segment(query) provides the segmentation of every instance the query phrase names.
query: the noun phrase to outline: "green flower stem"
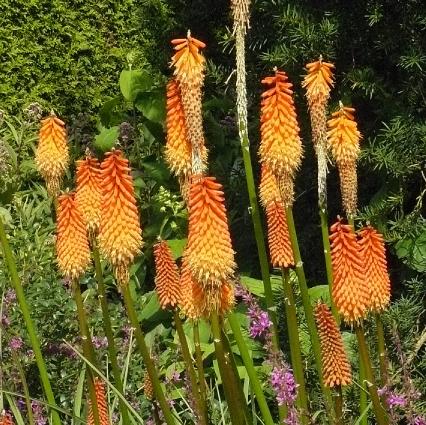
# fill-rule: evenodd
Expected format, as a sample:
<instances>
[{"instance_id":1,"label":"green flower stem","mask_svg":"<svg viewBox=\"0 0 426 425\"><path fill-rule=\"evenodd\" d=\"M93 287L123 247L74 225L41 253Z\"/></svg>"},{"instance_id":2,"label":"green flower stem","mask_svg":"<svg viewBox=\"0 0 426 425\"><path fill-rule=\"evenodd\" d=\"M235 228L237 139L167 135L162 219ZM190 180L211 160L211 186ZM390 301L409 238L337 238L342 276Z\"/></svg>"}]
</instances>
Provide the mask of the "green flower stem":
<instances>
[{"instance_id":1,"label":"green flower stem","mask_svg":"<svg viewBox=\"0 0 426 425\"><path fill-rule=\"evenodd\" d=\"M82 338L83 354L91 364L97 366L95 351L92 342L82 297L78 280L74 279L72 283L74 299L77 307L78 320L79 324L80 332ZM91 402L91 407L95 424L96 425L100 425L100 420L98 408L94 383L95 373L90 367L88 373L88 382L89 394Z\"/></svg>"},{"instance_id":2,"label":"green flower stem","mask_svg":"<svg viewBox=\"0 0 426 425\"><path fill-rule=\"evenodd\" d=\"M211 315L211 327L213 335L215 350L221 376L223 388L227 402L232 425L248 425L251 423L246 421L244 410L248 407L241 404L241 401L238 396L238 391L235 387L237 378L234 373L230 364L229 354L225 350L222 338L221 327L217 313L213 312Z\"/></svg>"},{"instance_id":3,"label":"green flower stem","mask_svg":"<svg viewBox=\"0 0 426 425\"><path fill-rule=\"evenodd\" d=\"M61 425L61 421L58 412L54 409L57 407L52 389L44 360L41 351L40 344L35 326L31 318L30 311L27 303L22 285L19 278L14 257L8 241L2 219L0 218L0 242L2 246L4 254L4 259L9 271L10 277L15 290L20 307L26 326L31 345L34 353L42 384L48 402L52 407L52 419L54 425Z\"/></svg>"},{"instance_id":4,"label":"green flower stem","mask_svg":"<svg viewBox=\"0 0 426 425\"><path fill-rule=\"evenodd\" d=\"M201 348L200 339L199 324L196 320L193 325L193 330L195 351L196 365L197 363L198 378L200 393L203 401L204 407L207 412L207 407L206 403L207 397L207 387L205 379L204 370L203 360Z\"/></svg>"},{"instance_id":5,"label":"green flower stem","mask_svg":"<svg viewBox=\"0 0 426 425\"><path fill-rule=\"evenodd\" d=\"M357 337L361 360L364 366L365 374L366 378L366 382L370 396L372 402L377 424L380 425L385 425L389 423L386 413L380 401L378 394L373 371L371 364L367 346L365 338L364 331L360 325L355 326L355 330Z\"/></svg>"},{"instance_id":6,"label":"green flower stem","mask_svg":"<svg viewBox=\"0 0 426 425\"><path fill-rule=\"evenodd\" d=\"M144 335L140 326L130 293L128 285L122 285L121 290L123 297L128 317L130 321L131 325L134 329L137 343L148 373L154 388L155 397L159 404L165 419L167 425L175 425L175 421L166 399L154 364L145 341Z\"/></svg>"},{"instance_id":7,"label":"green flower stem","mask_svg":"<svg viewBox=\"0 0 426 425\"><path fill-rule=\"evenodd\" d=\"M292 285L290 281L289 269L282 269L282 276L285 300L284 300L289 341L292 367L297 385L298 383L297 396L297 404L302 414L302 423L306 424L309 423L308 406L308 399L306 391L304 372L298 331L296 307Z\"/></svg>"},{"instance_id":8,"label":"green flower stem","mask_svg":"<svg viewBox=\"0 0 426 425\"><path fill-rule=\"evenodd\" d=\"M343 401L341 385L336 388L336 392L334 397L335 417L335 425L343 425Z\"/></svg>"},{"instance_id":9,"label":"green flower stem","mask_svg":"<svg viewBox=\"0 0 426 425\"><path fill-rule=\"evenodd\" d=\"M114 338L109 312L105 286L103 276L102 267L98 248L94 239L92 242L92 253L95 267L95 271L97 283L98 294L102 312L104 330L108 343L109 360L110 360L116 388L124 395L124 390L120 371L117 360L117 351ZM130 420L128 410L124 402L119 398L119 407L122 418L123 424L130 423Z\"/></svg>"},{"instance_id":10,"label":"green flower stem","mask_svg":"<svg viewBox=\"0 0 426 425\"><path fill-rule=\"evenodd\" d=\"M192 394L194 398L199 422L202 425L207 425L207 412L204 408L204 406L198 385L196 373L193 364L193 360L190 353L185 333L183 327L178 311L175 308L173 312L176 330L180 341L181 349L183 357L189 376L192 389Z\"/></svg>"},{"instance_id":11,"label":"green flower stem","mask_svg":"<svg viewBox=\"0 0 426 425\"><path fill-rule=\"evenodd\" d=\"M359 413L361 418L360 425L368 425L368 416L366 415L362 416L366 409L368 404L367 393L368 390L366 386L366 379L365 368L360 356L358 359L359 367L359 381L360 385L359 392Z\"/></svg>"},{"instance_id":12,"label":"green flower stem","mask_svg":"<svg viewBox=\"0 0 426 425\"><path fill-rule=\"evenodd\" d=\"M332 293L333 279L332 266L331 253L331 249L329 237L328 224L328 217L327 212L325 206L319 206L319 211L321 223L321 229L323 245L324 255L326 268L327 280L329 287L331 306L332 313L339 327L340 324L340 316L333 301Z\"/></svg>"},{"instance_id":13,"label":"green flower stem","mask_svg":"<svg viewBox=\"0 0 426 425\"><path fill-rule=\"evenodd\" d=\"M328 416L330 422L332 422L333 414L333 406L331 393L330 389L324 386L322 371L322 366L320 344L319 337L317 331L312 307L310 299L302 261L299 248L293 215L292 208L290 207L286 209L286 214L289 231L295 264L295 270L298 280L307 324L310 337L317 370Z\"/></svg>"},{"instance_id":14,"label":"green flower stem","mask_svg":"<svg viewBox=\"0 0 426 425\"><path fill-rule=\"evenodd\" d=\"M380 368L380 374L381 386L385 386L388 380L388 365L386 348L383 323L379 314L375 315L377 338L377 345L379 358Z\"/></svg>"},{"instance_id":15,"label":"green flower stem","mask_svg":"<svg viewBox=\"0 0 426 425\"><path fill-rule=\"evenodd\" d=\"M265 425L275 425L271 414L260 382L254 366L253 361L243 337L240 326L240 324L235 315L231 313L228 316L228 320L241 355L243 362L250 379L250 384L254 392L262 415L263 421Z\"/></svg>"}]
</instances>

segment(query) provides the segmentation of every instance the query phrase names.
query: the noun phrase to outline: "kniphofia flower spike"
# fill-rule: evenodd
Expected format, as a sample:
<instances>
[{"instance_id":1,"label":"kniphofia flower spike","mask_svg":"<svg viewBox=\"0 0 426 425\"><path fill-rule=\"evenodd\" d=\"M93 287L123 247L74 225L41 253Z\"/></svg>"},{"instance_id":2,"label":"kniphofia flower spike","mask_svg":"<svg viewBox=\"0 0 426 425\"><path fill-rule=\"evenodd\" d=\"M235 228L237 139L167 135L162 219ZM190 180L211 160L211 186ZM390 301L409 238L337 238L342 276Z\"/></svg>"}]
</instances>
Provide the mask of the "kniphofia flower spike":
<instances>
[{"instance_id":1,"label":"kniphofia flower spike","mask_svg":"<svg viewBox=\"0 0 426 425\"><path fill-rule=\"evenodd\" d=\"M106 396L104 383L98 378L95 378L94 381L95 393L96 397L97 409L99 416L99 425L110 425L109 416L109 411ZM87 421L87 425L95 425L95 423L91 406L89 404L89 411Z\"/></svg>"}]
</instances>

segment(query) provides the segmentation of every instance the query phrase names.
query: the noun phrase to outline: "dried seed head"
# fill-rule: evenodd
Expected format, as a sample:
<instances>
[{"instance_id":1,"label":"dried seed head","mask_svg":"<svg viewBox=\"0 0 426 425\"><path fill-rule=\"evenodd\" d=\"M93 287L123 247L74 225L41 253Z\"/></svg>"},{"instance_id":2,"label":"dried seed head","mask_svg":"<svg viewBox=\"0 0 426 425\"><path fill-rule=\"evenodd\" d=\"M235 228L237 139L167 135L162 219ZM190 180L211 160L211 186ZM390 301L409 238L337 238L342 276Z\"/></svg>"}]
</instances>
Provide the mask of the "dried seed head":
<instances>
[{"instance_id":1,"label":"dried seed head","mask_svg":"<svg viewBox=\"0 0 426 425\"><path fill-rule=\"evenodd\" d=\"M356 163L354 162L352 163L347 163L338 167L339 169L340 187L342 199L342 205L345 212L349 217L353 217L355 215L357 208L357 198L358 200L357 192L358 188L357 179L357 172Z\"/></svg>"},{"instance_id":2,"label":"dried seed head","mask_svg":"<svg viewBox=\"0 0 426 425\"><path fill-rule=\"evenodd\" d=\"M219 285L224 281L228 281L232 276L236 266L230 237L222 187L213 177L195 177L190 188L188 208L189 212L189 220L188 243L185 253L192 276L205 287L212 285Z\"/></svg>"},{"instance_id":3,"label":"dried seed head","mask_svg":"<svg viewBox=\"0 0 426 425\"><path fill-rule=\"evenodd\" d=\"M8 413L4 411L0 415L0 425L14 425L14 422L11 415Z\"/></svg>"},{"instance_id":4,"label":"dried seed head","mask_svg":"<svg viewBox=\"0 0 426 425\"><path fill-rule=\"evenodd\" d=\"M90 262L90 255L89 244L85 224L78 207L74 193L66 193L58 197L57 220L57 234L56 243L57 259L61 273L68 279L78 279L86 270Z\"/></svg>"},{"instance_id":5,"label":"dried seed head","mask_svg":"<svg viewBox=\"0 0 426 425\"><path fill-rule=\"evenodd\" d=\"M56 196L59 191L62 179L69 165L69 154L66 131L65 127L65 123L53 115L41 121L41 127L39 133L39 142L36 151L35 161L38 169L45 181L48 191L51 196Z\"/></svg>"},{"instance_id":6,"label":"dried seed head","mask_svg":"<svg viewBox=\"0 0 426 425\"><path fill-rule=\"evenodd\" d=\"M356 237L351 226L342 224L339 220L331 226L330 233L333 280L332 297L338 311L343 317L344 321L350 324L356 324L366 317L369 304L370 293L368 283L364 277L365 271L365 266Z\"/></svg>"},{"instance_id":7,"label":"dried seed head","mask_svg":"<svg viewBox=\"0 0 426 425\"><path fill-rule=\"evenodd\" d=\"M328 387L345 386L351 384L351 368L346 354L344 349L343 340L336 323L326 304L320 302L315 309L315 316L320 340L322 360L322 366L324 385Z\"/></svg>"},{"instance_id":8,"label":"dried seed head","mask_svg":"<svg viewBox=\"0 0 426 425\"><path fill-rule=\"evenodd\" d=\"M268 231L268 242L272 267L290 267L294 265L294 259L286 217L285 210L281 202L272 202L266 207L266 211Z\"/></svg>"},{"instance_id":9,"label":"dried seed head","mask_svg":"<svg viewBox=\"0 0 426 425\"><path fill-rule=\"evenodd\" d=\"M160 305L164 309L170 307L175 308L180 302L181 298L180 277L178 268L173 258L171 250L167 242L165 241L161 241L154 245L154 253L156 274L155 281L156 289Z\"/></svg>"},{"instance_id":10,"label":"dried seed head","mask_svg":"<svg viewBox=\"0 0 426 425\"><path fill-rule=\"evenodd\" d=\"M372 311L377 312L381 312L389 306L391 288L387 265L385 247L383 236L371 226L367 226L359 231L360 238L358 241L364 261L365 269L365 279L368 283L370 290L370 295L369 304Z\"/></svg>"},{"instance_id":11,"label":"dried seed head","mask_svg":"<svg viewBox=\"0 0 426 425\"><path fill-rule=\"evenodd\" d=\"M233 22L234 29L234 33L239 27L245 33L249 25L250 12L249 11L251 0L231 0L231 8L234 24Z\"/></svg>"},{"instance_id":12,"label":"dried seed head","mask_svg":"<svg viewBox=\"0 0 426 425\"><path fill-rule=\"evenodd\" d=\"M300 165L302 156L302 147L294 104L292 96L291 83L287 82L287 77L285 73L280 71L276 71L274 76L263 79L262 83L268 87L266 91L262 93L261 112L261 141L259 149L260 160L262 164L266 164L273 174L278 177L286 174L293 177Z\"/></svg>"},{"instance_id":13,"label":"dried seed head","mask_svg":"<svg viewBox=\"0 0 426 425\"><path fill-rule=\"evenodd\" d=\"M154 388L152 382L148 373L146 372L145 371L143 386L143 391L145 396L148 400L153 401L154 399Z\"/></svg>"},{"instance_id":14,"label":"dried seed head","mask_svg":"<svg viewBox=\"0 0 426 425\"><path fill-rule=\"evenodd\" d=\"M101 165L101 179L102 197L101 216L99 236L99 243L100 249L105 258L112 264L118 284L127 284L129 279L129 268L135 257L140 251L142 246L142 232L134 192L133 180L131 175L128 161L118 149L108 153Z\"/></svg>"},{"instance_id":15,"label":"dried seed head","mask_svg":"<svg viewBox=\"0 0 426 425\"><path fill-rule=\"evenodd\" d=\"M100 165L98 160L88 154L85 159L76 161L76 178L77 182L76 193L76 201L83 217L90 235L96 235L98 231L100 222L101 206L102 196L100 171Z\"/></svg>"},{"instance_id":16,"label":"dried seed head","mask_svg":"<svg viewBox=\"0 0 426 425\"><path fill-rule=\"evenodd\" d=\"M104 384L99 378L95 378L94 383L96 399L97 409L99 417L99 425L110 425L108 408ZM87 420L87 425L95 425L95 422L91 405L89 401L89 412Z\"/></svg>"},{"instance_id":17,"label":"dried seed head","mask_svg":"<svg viewBox=\"0 0 426 425\"><path fill-rule=\"evenodd\" d=\"M259 187L260 200L262 204L265 208L271 203L276 202L281 202L280 192L277 179L271 172L265 164L262 164L261 171L261 177Z\"/></svg>"}]
</instances>

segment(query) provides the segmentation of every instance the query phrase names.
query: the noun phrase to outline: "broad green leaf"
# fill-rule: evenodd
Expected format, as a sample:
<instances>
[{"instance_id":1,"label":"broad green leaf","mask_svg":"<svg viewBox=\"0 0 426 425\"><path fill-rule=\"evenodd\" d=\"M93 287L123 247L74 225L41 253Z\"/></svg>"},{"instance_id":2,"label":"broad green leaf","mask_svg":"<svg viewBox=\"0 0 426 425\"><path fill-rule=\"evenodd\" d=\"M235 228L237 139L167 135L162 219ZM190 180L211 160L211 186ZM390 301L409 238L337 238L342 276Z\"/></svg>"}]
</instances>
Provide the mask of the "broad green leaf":
<instances>
[{"instance_id":1,"label":"broad green leaf","mask_svg":"<svg viewBox=\"0 0 426 425\"><path fill-rule=\"evenodd\" d=\"M317 301L321 300L326 303L330 308L331 306L331 299L328 285L316 285L316 286L309 288L308 291L311 303L313 305L317 303Z\"/></svg>"},{"instance_id":2,"label":"broad green leaf","mask_svg":"<svg viewBox=\"0 0 426 425\"><path fill-rule=\"evenodd\" d=\"M105 102L99 112L100 119L103 126L107 127L117 125L123 120L123 114L121 113L114 112L114 109L119 105L122 100L122 97L117 96Z\"/></svg>"},{"instance_id":3,"label":"broad green leaf","mask_svg":"<svg viewBox=\"0 0 426 425\"><path fill-rule=\"evenodd\" d=\"M126 100L132 102L136 99L137 95L141 92L149 90L152 87L153 81L150 75L146 71L142 70L123 70L120 75L119 82L121 92Z\"/></svg>"},{"instance_id":4,"label":"broad green leaf","mask_svg":"<svg viewBox=\"0 0 426 425\"><path fill-rule=\"evenodd\" d=\"M140 92L135 100L135 107L149 120L156 123L162 123L165 121L166 109L165 98L165 94L163 90L153 90L155 91Z\"/></svg>"},{"instance_id":5,"label":"broad green leaf","mask_svg":"<svg viewBox=\"0 0 426 425\"><path fill-rule=\"evenodd\" d=\"M172 252L173 256L175 260L181 257L183 254L184 249L187 242L187 239L171 239L173 240L168 240L167 242Z\"/></svg>"},{"instance_id":6,"label":"broad green leaf","mask_svg":"<svg viewBox=\"0 0 426 425\"><path fill-rule=\"evenodd\" d=\"M12 217L9 211L6 209L2 207L0 207L0 218L1 218L5 225L9 225L12 221Z\"/></svg>"},{"instance_id":7,"label":"broad green leaf","mask_svg":"<svg viewBox=\"0 0 426 425\"><path fill-rule=\"evenodd\" d=\"M111 150L114 146L119 135L119 126L108 128L102 127L100 132L95 138L94 144L95 148L102 152L107 152Z\"/></svg>"}]
</instances>

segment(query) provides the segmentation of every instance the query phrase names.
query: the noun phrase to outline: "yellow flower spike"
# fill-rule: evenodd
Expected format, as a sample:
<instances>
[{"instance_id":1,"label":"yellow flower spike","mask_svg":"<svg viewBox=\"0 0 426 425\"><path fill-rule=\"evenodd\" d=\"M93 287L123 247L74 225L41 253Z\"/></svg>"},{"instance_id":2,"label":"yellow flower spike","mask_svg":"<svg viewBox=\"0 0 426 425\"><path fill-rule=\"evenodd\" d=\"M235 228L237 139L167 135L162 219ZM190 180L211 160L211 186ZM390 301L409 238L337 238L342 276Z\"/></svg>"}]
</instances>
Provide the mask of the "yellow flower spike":
<instances>
[{"instance_id":1,"label":"yellow flower spike","mask_svg":"<svg viewBox=\"0 0 426 425\"><path fill-rule=\"evenodd\" d=\"M365 278L365 264L354 232L351 226L343 223L339 220L331 226L330 233L333 280L332 293L333 301L338 311L343 317L344 321L349 324L356 324L366 317L368 311L370 295L369 284Z\"/></svg>"},{"instance_id":2,"label":"yellow flower spike","mask_svg":"<svg viewBox=\"0 0 426 425\"><path fill-rule=\"evenodd\" d=\"M331 89L334 84L333 78L334 78L333 74L334 64L325 62L321 58L318 61L306 64L306 66L308 73L304 78L302 85L306 90L306 94L310 107L311 107L315 104L325 103L329 98Z\"/></svg>"},{"instance_id":3,"label":"yellow flower spike","mask_svg":"<svg viewBox=\"0 0 426 425\"><path fill-rule=\"evenodd\" d=\"M101 171L99 161L89 154L85 159L76 161L76 179L77 183L76 188L76 199L79 208L86 223L87 228L90 235L96 235L98 231L100 222L102 195L101 182Z\"/></svg>"},{"instance_id":4,"label":"yellow flower spike","mask_svg":"<svg viewBox=\"0 0 426 425\"><path fill-rule=\"evenodd\" d=\"M212 284L220 286L221 282L230 280L236 267L228 225L222 187L213 177L194 177L190 189L188 206L189 212L189 221L188 242L185 255L192 274L196 280L205 287Z\"/></svg>"},{"instance_id":5,"label":"yellow flower spike","mask_svg":"<svg viewBox=\"0 0 426 425\"><path fill-rule=\"evenodd\" d=\"M109 416L109 411L106 396L104 383L98 378L95 378L94 381L95 392L96 398L97 408L99 416L99 425L110 425ZM95 425L92 409L89 402L89 411L87 421L87 425Z\"/></svg>"},{"instance_id":6,"label":"yellow flower spike","mask_svg":"<svg viewBox=\"0 0 426 425\"><path fill-rule=\"evenodd\" d=\"M181 298L180 277L178 268L173 258L171 250L167 242L165 241L160 241L154 245L154 254L156 274L155 279L155 284L161 309L165 309L169 307L175 308L180 302Z\"/></svg>"},{"instance_id":7,"label":"yellow flower spike","mask_svg":"<svg viewBox=\"0 0 426 425\"><path fill-rule=\"evenodd\" d=\"M186 256L184 255L182 264L180 281L181 293L181 297L180 306L184 314L189 318L194 320L199 319L205 316L206 301L205 292L203 288L193 277L190 270Z\"/></svg>"},{"instance_id":8,"label":"yellow flower spike","mask_svg":"<svg viewBox=\"0 0 426 425\"><path fill-rule=\"evenodd\" d=\"M270 203L275 202L280 202L281 200L280 192L277 179L271 172L264 163L261 168L261 177L259 187L260 200L262 205L266 208Z\"/></svg>"},{"instance_id":9,"label":"yellow flower spike","mask_svg":"<svg viewBox=\"0 0 426 425\"><path fill-rule=\"evenodd\" d=\"M266 208L267 223L268 231L268 242L272 267L290 267L294 265L294 259L286 217L285 210L281 202L275 202L270 203Z\"/></svg>"},{"instance_id":10,"label":"yellow flower spike","mask_svg":"<svg viewBox=\"0 0 426 425\"><path fill-rule=\"evenodd\" d=\"M70 279L78 279L86 270L90 262L90 252L85 223L82 217L77 204L74 193L66 193L58 197L57 218L57 227L56 248L58 264L61 272L64 276Z\"/></svg>"},{"instance_id":11,"label":"yellow flower spike","mask_svg":"<svg viewBox=\"0 0 426 425\"><path fill-rule=\"evenodd\" d=\"M276 71L274 76L263 79L262 82L267 87L266 91L262 93L261 110L261 141L259 149L260 161L267 166L270 171L278 178L287 175L293 178L301 163L302 153L302 144L299 135L299 128L293 98L292 84L287 81L288 77L284 72Z\"/></svg>"},{"instance_id":12,"label":"yellow flower spike","mask_svg":"<svg viewBox=\"0 0 426 425\"><path fill-rule=\"evenodd\" d=\"M202 88L204 77L205 60L199 50L205 47L204 43L194 38L188 33L187 38L171 40L177 51L172 58L171 67L174 67L174 75L179 87L184 111L187 133L192 149L192 171L194 174L203 173L207 167L206 162L206 153L203 128L202 109Z\"/></svg>"},{"instance_id":13,"label":"yellow flower spike","mask_svg":"<svg viewBox=\"0 0 426 425\"><path fill-rule=\"evenodd\" d=\"M372 311L379 313L389 306L391 291L390 280L387 268L385 246L383 236L371 226L367 226L359 231L360 238L358 241L364 261L365 269L365 278L370 288L370 297L369 304Z\"/></svg>"},{"instance_id":14,"label":"yellow flower spike","mask_svg":"<svg viewBox=\"0 0 426 425\"><path fill-rule=\"evenodd\" d=\"M327 123L329 129L327 135L332 154L339 171L343 207L348 216L354 216L357 206L357 183L356 162L360 152L360 148L359 144L362 137L357 128L357 124L354 119L354 114L355 110L353 108L345 107L341 103L340 109L332 114L332 118Z\"/></svg>"},{"instance_id":15,"label":"yellow flower spike","mask_svg":"<svg viewBox=\"0 0 426 425\"><path fill-rule=\"evenodd\" d=\"M62 179L69 165L69 153L65 123L54 115L49 116L41 121L41 127L39 133L39 141L36 151L35 160L38 170L42 176L46 183L47 189L51 196L56 196L59 192Z\"/></svg>"},{"instance_id":16,"label":"yellow flower spike","mask_svg":"<svg viewBox=\"0 0 426 425\"><path fill-rule=\"evenodd\" d=\"M134 192L133 180L130 172L129 163L120 150L115 150L106 154L105 158L101 165L101 179L102 195L101 216L99 236L99 244L102 255L113 265L116 278L119 284L127 284L129 279L129 268L135 257L140 252L142 245L142 232Z\"/></svg>"},{"instance_id":17,"label":"yellow flower spike","mask_svg":"<svg viewBox=\"0 0 426 425\"><path fill-rule=\"evenodd\" d=\"M325 303L318 303L315 309L315 316L320 340L322 361L322 365L324 385L328 387L345 386L351 384L351 367L344 349L343 340L334 318Z\"/></svg>"}]
</instances>

